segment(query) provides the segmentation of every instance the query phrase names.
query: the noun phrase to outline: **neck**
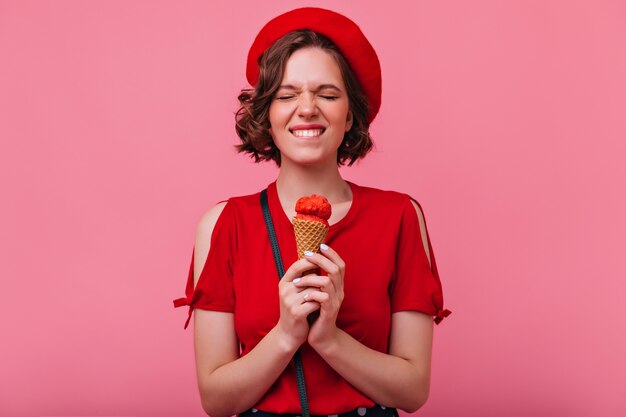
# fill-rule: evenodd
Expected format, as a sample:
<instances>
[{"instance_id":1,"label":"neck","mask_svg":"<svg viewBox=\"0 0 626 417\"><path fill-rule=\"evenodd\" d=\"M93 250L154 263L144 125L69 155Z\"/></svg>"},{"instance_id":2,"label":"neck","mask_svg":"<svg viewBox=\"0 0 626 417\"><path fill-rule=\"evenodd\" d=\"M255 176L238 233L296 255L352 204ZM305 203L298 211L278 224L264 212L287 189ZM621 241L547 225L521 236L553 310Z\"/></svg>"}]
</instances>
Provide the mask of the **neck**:
<instances>
[{"instance_id":1,"label":"neck","mask_svg":"<svg viewBox=\"0 0 626 417\"><path fill-rule=\"evenodd\" d=\"M315 194L322 195L328 199L331 204L335 204L351 200L352 195L350 186L341 176L336 163L332 161L324 165L309 165L295 164L288 160L284 159L281 163L280 171L276 181L277 191L281 201L288 203L288 206L295 205L295 203L300 197Z\"/></svg>"}]
</instances>

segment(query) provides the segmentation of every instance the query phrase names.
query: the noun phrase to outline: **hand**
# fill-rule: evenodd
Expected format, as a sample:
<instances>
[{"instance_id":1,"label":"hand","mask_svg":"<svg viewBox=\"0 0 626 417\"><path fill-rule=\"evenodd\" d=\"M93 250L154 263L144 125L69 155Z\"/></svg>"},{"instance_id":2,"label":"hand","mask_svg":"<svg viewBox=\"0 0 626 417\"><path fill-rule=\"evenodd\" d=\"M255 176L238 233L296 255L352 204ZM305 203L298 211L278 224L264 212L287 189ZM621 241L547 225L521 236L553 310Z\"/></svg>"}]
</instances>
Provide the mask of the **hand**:
<instances>
[{"instance_id":1,"label":"hand","mask_svg":"<svg viewBox=\"0 0 626 417\"><path fill-rule=\"evenodd\" d=\"M319 298L319 294L310 294L313 292L319 292L296 286L293 281L301 276L303 272L316 268L316 265L310 262L306 257L293 263L285 273L279 283L280 318L277 325L282 334L297 348L306 340L309 332L309 324L306 317L311 313L320 309Z\"/></svg>"},{"instance_id":2,"label":"hand","mask_svg":"<svg viewBox=\"0 0 626 417\"><path fill-rule=\"evenodd\" d=\"M306 302L313 302L320 305L320 315L311 326L307 340L312 347L330 342L337 331L336 322L338 313L344 298L344 285L345 263L337 253L328 246L324 245L326 249L305 258L326 272L328 276L318 275L306 275L293 284L299 288L310 292Z\"/></svg>"}]
</instances>

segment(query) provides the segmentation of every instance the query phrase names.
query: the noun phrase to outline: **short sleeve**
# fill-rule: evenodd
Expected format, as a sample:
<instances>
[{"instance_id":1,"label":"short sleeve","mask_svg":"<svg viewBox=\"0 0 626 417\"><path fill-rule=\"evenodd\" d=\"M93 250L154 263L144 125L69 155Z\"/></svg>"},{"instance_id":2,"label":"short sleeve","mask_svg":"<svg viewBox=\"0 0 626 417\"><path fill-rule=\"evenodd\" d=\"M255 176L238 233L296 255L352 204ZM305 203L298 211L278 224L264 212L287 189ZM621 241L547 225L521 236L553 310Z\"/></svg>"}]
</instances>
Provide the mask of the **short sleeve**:
<instances>
[{"instance_id":1,"label":"short sleeve","mask_svg":"<svg viewBox=\"0 0 626 417\"><path fill-rule=\"evenodd\" d=\"M191 260L185 288L185 297L173 300L175 308L187 305L189 306L188 316L183 329L187 329L194 308L226 312L234 312L233 274L236 243L236 225L232 201L228 201L219 216L212 231L210 248L207 258L199 277L197 284L194 290L194 260L195 244L192 249Z\"/></svg>"},{"instance_id":2,"label":"short sleeve","mask_svg":"<svg viewBox=\"0 0 626 417\"><path fill-rule=\"evenodd\" d=\"M403 205L397 243L396 258L396 267L391 287L391 313L409 310L418 311L435 316L434 322L438 324L446 317L452 313L448 310L443 308L443 291L436 264L433 250L428 236L427 237L432 269L430 265L423 243L418 216L411 200L415 201L421 209L419 203L407 195Z\"/></svg>"}]
</instances>

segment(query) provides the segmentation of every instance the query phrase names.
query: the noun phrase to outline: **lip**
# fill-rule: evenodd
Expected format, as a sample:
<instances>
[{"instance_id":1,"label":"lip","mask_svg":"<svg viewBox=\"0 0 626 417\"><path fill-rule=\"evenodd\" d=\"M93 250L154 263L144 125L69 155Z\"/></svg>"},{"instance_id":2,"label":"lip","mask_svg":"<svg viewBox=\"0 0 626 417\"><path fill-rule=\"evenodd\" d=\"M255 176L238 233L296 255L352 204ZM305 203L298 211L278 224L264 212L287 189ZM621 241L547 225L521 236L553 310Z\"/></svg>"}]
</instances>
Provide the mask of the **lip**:
<instances>
[{"instance_id":1,"label":"lip","mask_svg":"<svg viewBox=\"0 0 626 417\"><path fill-rule=\"evenodd\" d=\"M300 125L297 125L293 126L289 129L290 131L297 130L301 130L320 129L325 130L326 128L325 126L318 124L304 124Z\"/></svg>"},{"instance_id":2,"label":"lip","mask_svg":"<svg viewBox=\"0 0 626 417\"><path fill-rule=\"evenodd\" d=\"M317 124L308 124L304 125L298 125L292 126L289 130L293 137L303 140L308 140L320 138L325 132L326 128L325 126ZM314 129L319 129L323 130L321 134L316 136L312 136L300 137L295 135L294 132L296 130L311 130Z\"/></svg>"}]
</instances>

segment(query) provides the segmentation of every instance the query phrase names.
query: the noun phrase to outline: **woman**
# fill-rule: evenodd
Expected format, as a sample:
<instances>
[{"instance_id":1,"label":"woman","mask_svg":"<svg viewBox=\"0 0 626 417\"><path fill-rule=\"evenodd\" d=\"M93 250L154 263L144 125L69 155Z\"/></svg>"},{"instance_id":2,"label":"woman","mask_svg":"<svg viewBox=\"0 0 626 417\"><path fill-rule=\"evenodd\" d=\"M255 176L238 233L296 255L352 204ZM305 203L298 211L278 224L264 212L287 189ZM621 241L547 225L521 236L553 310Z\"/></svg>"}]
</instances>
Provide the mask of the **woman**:
<instances>
[{"instance_id":1,"label":"woman","mask_svg":"<svg viewBox=\"0 0 626 417\"><path fill-rule=\"evenodd\" d=\"M302 7L271 20L257 36L248 56L247 79L255 88L241 91L236 130L242 141L237 150L251 154L257 162L271 159L281 168L277 179L267 187L267 199L283 262L288 268L279 281L258 194L230 198L209 209L199 222L186 289L186 297L174 301L176 307L189 304L189 318L195 308L194 335L198 383L204 410L213 417L302 414L293 357L298 350L302 361L309 410L312 415L395 416L398 408L410 413L424 405L429 393L433 319L438 323L451 312L443 309L442 289L420 206L407 194L361 186L342 179L338 167L349 160L349 167L373 148L368 129L380 106L380 67L375 52L358 27L345 16L323 9ZM296 199L313 194L324 195L333 206L329 232L320 252L297 259L292 220ZM320 316L309 324L308 316L317 311Z\"/></svg>"}]
</instances>

